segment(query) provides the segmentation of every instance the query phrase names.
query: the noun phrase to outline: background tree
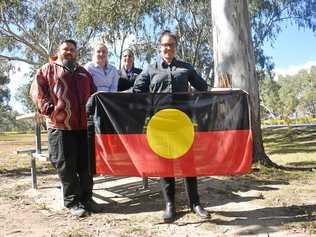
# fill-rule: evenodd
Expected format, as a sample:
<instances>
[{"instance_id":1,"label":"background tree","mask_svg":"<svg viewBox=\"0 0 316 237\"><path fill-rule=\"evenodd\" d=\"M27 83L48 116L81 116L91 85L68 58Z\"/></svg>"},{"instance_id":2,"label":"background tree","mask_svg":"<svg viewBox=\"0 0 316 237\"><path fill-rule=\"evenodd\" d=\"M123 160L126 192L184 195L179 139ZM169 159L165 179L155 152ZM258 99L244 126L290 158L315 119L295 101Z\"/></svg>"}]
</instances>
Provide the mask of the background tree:
<instances>
[{"instance_id":1,"label":"background tree","mask_svg":"<svg viewBox=\"0 0 316 237\"><path fill-rule=\"evenodd\" d=\"M254 144L254 162L258 161L267 165L276 166L269 158L266 154L264 150L261 131L261 127L259 99L259 87L257 75L255 68L255 62L253 46L251 38L247 0L225 0L221 1L211 0L211 8L212 12L214 53L215 69L215 85L216 87L219 83L218 77L219 73L227 73L231 75L233 87L241 88L248 91L250 99L251 115ZM293 102L291 106L295 104L295 99Z\"/></svg>"},{"instance_id":2,"label":"background tree","mask_svg":"<svg viewBox=\"0 0 316 237\"><path fill-rule=\"evenodd\" d=\"M17 60L29 63L35 67L47 62L49 54L53 54L59 41L66 38L74 38L79 41L81 57L79 61L84 62L90 59L90 43L99 38L107 41L114 55L119 57L123 48L132 47L135 51L137 60L142 66L146 62L151 62L157 53L157 38L161 30L168 28L176 32L179 38L179 57L193 64L205 78L212 78L213 62L212 39L212 24L209 20L210 16L208 0L183 1L179 0L174 1L158 0L139 1L131 0L111 0L107 1L97 0L54 0L48 1L10 0L0 2L0 58L13 61ZM288 21L301 27L315 30L316 21L314 20L316 13L316 7L314 1L300 0L249 0L251 27L253 31L252 37L257 65L257 71L269 71L274 67L271 59L265 55L262 49L263 43L268 41L272 43L279 32L284 21ZM264 73L259 73L260 76L264 79Z\"/></svg>"},{"instance_id":3,"label":"background tree","mask_svg":"<svg viewBox=\"0 0 316 237\"><path fill-rule=\"evenodd\" d=\"M304 112L302 113L306 116L310 116L314 118L316 117L316 66L312 66L309 71L307 70L303 70L298 73L298 77L301 82L301 84L298 98L299 100L298 110Z\"/></svg>"},{"instance_id":4,"label":"background tree","mask_svg":"<svg viewBox=\"0 0 316 237\"><path fill-rule=\"evenodd\" d=\"M95 31L92 27L88 27L77 32L77 18L80 10L74 1L68 0L35 1L25 0L0 1L0 60L5 60L8 62L25 62L31 66L31 73L27 75L29 79L26 84L20 86L17 96L28 112L33 106L28 94L28 89L32 80L36 69L41 65L49 61L49 56L55 54L58 44L63 40L69 38L73 38L77 40L80 46L79 51L82 62L85 57L89 56L87 44L94 35ZM11 63L13 67L17 64Z\"/></svg>"},{"instance_id":5,"label":"background tree","mask_svg":"<svg viewBox=\"0 0 316 237\"><path fill-rule=\"evenodd\" d=\"M269 71L273 69L274 65L270 57L264 55L263 47L264 43L268 42L273 46L276 38L281 31L285 24L289 24L296 25L300 28L310 29L315 32L316 30L316 23L315 19L316 13L316 6L315 1L305 0L249 0L249 9L253 43L255 50L255 56L257 67Z\"/></svg>"},{"instance_id":6,"label":"background tree","mask_svg":"<svg viewBox=\"0 0 316 237\"><path fill-rule=\"evenodd\" d=\"M279 86L280 84L279 95L281 99L281 104L280 109L281 111L280 116L281 114L281 119L288 120L289 120L290 116L294 113L299 103L298 98L298 93L300 85L300 81L294 80L297 79L291 76L279 76L278 81Z\"/></svg>"},{"instance_id":7,"label":"background tree","mask_svg":"<svg viewBox=\"0 0 316 237\"><path fill-rule=\"evenodd\" d=\"M262 108L261 113L261 118L278 118L281 113L280 108L282 108L282 106L279 94L280 86L270 75L266 75L266 79L259 81L260 87L260 103Z\"/></svg>"},{"instance_id":8,"label":"background tree","mask_svg":"<svg viewBox=\"0 0 316 237\"><path fill-rule=\"evenodd\" d=\"M290 117L315 117L316 99L316 67L312 66L309 70L302 70L297 73L293 75L280 75L275 81L271 76L267 75L265 80L260 81L260 86L261 104L265 110L263 114L264 117L267 112L270 116L281 119L289 120Z\"/></svg>"},{"instance_id":9,"label":"background tree","mask_svg":"<svg viewBox=\"0 0 316 237\"><path fill-rule=\"evenodd\" d=\"M8 88L8 84L10 80L8 76L8 72L10 68L10 66L4 62L5 61L0 60L0 132L10 131L15 130L26 130L31 128L31 124L27 122L24 122L16 121L15 118L17 116L17 112L14 112L9 104L10 96L10 92Z\"/></svg>"},{"instance_id":10,"label":"background tree","mask_svg":"<svg viewBox=\"0 0 316 237\"><path fill-rule=\"evenodd\" d=\"M251 36L247 0L223 0L221 1L211 0L211 4L213 28L213 44L214 54L215 86L219 86L219 80L218 75L221 73L226 73L232 76L232 87L241 88L249 93L251 113L251 120L254 144L254 162L259 161L265 164L273 164L264 151L261 129L259 97L259 88L257 76L255 69L255 62L254 51Z\"/></svg>"},{"instance_id":11,"label":"background tree","mask_svg":"<svg viewBox=\"0 0 316 237\"><path fill-rule=\"evenodd\" d=\"M15 100L20 102L24 108L24 110L26 113L30 113L36 111L36 107L31 97L30 96L30 90L31 84L30 82L26 82L24 83L19 85L17 91L15 95ZM34 71L32 71L28 73L25 73L25 77L28 78L34 78Z\"/></svg>"},{"instance_id":12,"label":"background tree","mask_svg":"<svg viewBox=\"0 0 316 237\"><path fill-rule=\"evenodd\" d=\"M2 1L0 4L0 58L9 60L22 61L35 66L39 66L48 61L50 55L54 54L60 41L68 38L72 38L76 39L81 47L79 51L83 54L87 44L93 35L94 31L91 27L85 29L78 32L76 22L79 10L74 1L66 0L38 1L22 0L20 1Z\"/></svg>"},{"instance_id":13,"label":"background tree","mask_svg":"<svg viewBox=\"0 0 316 237\"><path fill-rule=\"evenodd\" d=\"M107 44L110 52L114 54L115 57L121 59L122 52L126 47L131 46L126 44L126 40L130 37L137 37L139 32L145 27L145 16L151 13L155 9L157 1L153 0L142 1L124 0L110 0L106 1L98 0L89 1L83 0L75 0L80 10L78 17L78 29L81 31L87 28L91 28L95 29L97 39ZM134 44L137 44L134 39Z\"/></svg>"},{"instance_id":14,"label":"background tree","mask_svg":"<svg viewBox=\"0 0 316 237\"><path fill-rule=\"evenodd\" d=\"M316 67L314 66L309 70L300 70L297 74L291 75L279 76L278 81L280 88L279 93L282 100L283 105L282 118L287 119L294 116L294 113L302 117L306 116L310 116L315 117L316 97Z\"/></svg>"}]
</instances>

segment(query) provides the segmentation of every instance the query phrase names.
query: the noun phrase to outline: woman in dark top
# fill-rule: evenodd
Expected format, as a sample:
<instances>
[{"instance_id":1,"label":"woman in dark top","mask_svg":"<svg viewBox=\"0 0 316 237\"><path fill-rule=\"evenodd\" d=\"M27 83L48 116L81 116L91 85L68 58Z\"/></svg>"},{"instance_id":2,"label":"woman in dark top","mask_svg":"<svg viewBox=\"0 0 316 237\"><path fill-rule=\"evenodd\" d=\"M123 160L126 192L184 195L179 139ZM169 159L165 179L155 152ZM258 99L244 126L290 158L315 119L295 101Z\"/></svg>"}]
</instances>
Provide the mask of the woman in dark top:
<instances>
[{"instance_id":1,"label":"woman in dark top","mask_svg":"<svg viewBox=\"0 0 316 237\"><path fill-rule=\"evenodd\" d=\"M123 91L127 90L133 86L136 78L136 76L140 74L142 70L134 67L134 56L133 52L129 49L127 49L123 51L122 55L122 59L121 64L122 62L122 67L120 71L119 72L119 76L120 76L118 84L118 91Z\"/></svg>"}]
</instances>

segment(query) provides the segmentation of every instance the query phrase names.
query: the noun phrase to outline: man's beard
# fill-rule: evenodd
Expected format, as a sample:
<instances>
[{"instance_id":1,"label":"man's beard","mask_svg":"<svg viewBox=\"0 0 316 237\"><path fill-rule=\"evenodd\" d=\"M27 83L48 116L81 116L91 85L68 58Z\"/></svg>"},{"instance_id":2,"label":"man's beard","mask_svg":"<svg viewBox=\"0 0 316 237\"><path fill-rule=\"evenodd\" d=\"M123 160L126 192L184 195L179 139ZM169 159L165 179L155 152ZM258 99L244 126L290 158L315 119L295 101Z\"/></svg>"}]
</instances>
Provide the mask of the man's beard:
<instances>
[{"instance_id":1,"label":"man's beard","mask_svg":"<svg viewBox=\"0 0 316 237\"><path fill-rule=\"evenodd\" d=\"M63 62L63 66L69 71L73 73L75 70L76 65L75 60L64 59Z\"/></svg>"}]
</instances>

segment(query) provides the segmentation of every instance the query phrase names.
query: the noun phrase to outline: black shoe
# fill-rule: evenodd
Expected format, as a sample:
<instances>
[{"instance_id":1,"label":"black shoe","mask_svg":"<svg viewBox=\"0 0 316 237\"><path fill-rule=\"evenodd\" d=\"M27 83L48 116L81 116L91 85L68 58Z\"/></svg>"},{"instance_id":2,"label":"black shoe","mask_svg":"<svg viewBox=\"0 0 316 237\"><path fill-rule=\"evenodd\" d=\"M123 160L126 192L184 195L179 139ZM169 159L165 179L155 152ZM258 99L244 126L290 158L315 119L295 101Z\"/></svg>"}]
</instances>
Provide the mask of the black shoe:
<instances>
[{"instance_id":1,"label":"black shoe","mask_svg":"<svg viewBox=\"0 0 316 237\"><path fill-rule=\"evenodd\" d=\"M163 219L165 223L169 223L174 221L176 216L176 214L175 207L173 203L168 202L167 204L166 202L166 208L163 215Z\"/></svg>"},{"instance_id":2,"label":"black shoe","mask_svg":"<svg viewBox=\"0 0 316 237\"><path fill-rule=\"evenodd\" d=\"M89 199L86 203L85 201L84 205L87 211L95 213L101 212L102 211L102 207L91 198L92 199Z\"/></svg>"},{"instance_id":3,"label":"black shoe","mask_svg":"<svg viewBox=\"0 0 316 237\"><path fill-rule=\"evenodd\" d=\"M85 208L81 203L77 203L79 204L76 204L72 206L69 208L71 215L73 215L75 217L84 217L88 215L88 213Z\"/></svg>"},{"instance_id":4,"label":"black shoe","mask_svg":"<svg viewBox=\"0 0 316 237\"><path fill-rule=\"evenodd\" d=\"M208 211L204 209L201 205L195 205L192 207L192 211L198 216L203 219L207 219L209 216L209 215Z\"/></svg>"}]
</instances>

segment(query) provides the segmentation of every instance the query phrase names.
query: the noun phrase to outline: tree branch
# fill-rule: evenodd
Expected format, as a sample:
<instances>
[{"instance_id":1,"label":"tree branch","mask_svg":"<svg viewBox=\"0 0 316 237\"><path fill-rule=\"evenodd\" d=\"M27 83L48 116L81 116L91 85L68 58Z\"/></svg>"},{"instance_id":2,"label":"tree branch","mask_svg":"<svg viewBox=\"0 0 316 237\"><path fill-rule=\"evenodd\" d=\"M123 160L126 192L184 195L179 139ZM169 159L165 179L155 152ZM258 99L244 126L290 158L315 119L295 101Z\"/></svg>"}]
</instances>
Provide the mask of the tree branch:
<instances>
[{"instance_id":1,"label":"tree branch","mask_svg":"<svg viewBox=\"0 0 316 237\"><path fill-rule=\"evenodd\" d=\"M25 59L18 57L13 57L4 55L0 55L0 59L3 59L9 61L19 61L24 62L31 65L38 65L40 64L33 61L26 59Z\"/></svg>"},{"instance_id":2,"label":"tree branch","mask_svg":"<svg viewBox=\"0 0 316 237\"><path fill-rule=\"evenodd\" d=\"M27 46L36 52L43 57L47 57L47 55L46 53L42 51L42 48L40 49L36 47L33 46L30 42L26 41L24 37L13 32L13 31L9 25L7 20L3 14L2 15L3 19L2 23L3 21L5 28L2 28L2 29L6 35L11 37L13 38L17 41Z\"/></svg>"}]
</instances>

